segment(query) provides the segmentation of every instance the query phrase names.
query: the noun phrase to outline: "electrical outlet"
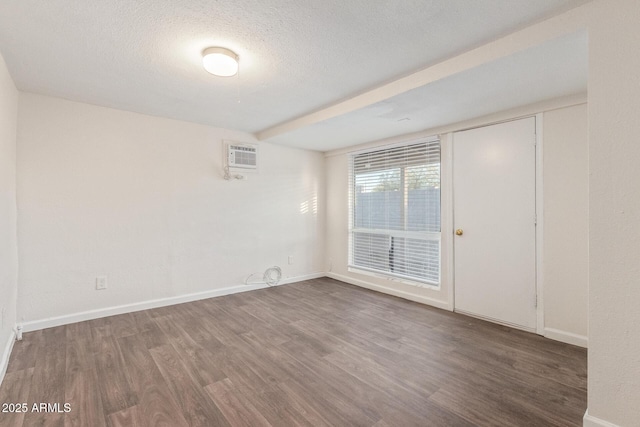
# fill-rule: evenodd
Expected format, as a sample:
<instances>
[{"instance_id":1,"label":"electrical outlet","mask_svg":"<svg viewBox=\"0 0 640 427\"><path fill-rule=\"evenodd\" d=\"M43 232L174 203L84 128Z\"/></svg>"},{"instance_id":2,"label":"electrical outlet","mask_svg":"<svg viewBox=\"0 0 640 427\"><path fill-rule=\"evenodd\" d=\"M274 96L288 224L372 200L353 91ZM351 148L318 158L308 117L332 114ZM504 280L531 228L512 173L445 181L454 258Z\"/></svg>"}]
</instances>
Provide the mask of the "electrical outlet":
<instances>
[{"instance_id":1,"label":"electrical outlet","mask_svg":"<svg viewBox=\"0 0 640 427\"><path fill-rule=\"evenodd\" d=\"M289 255L288 258L288 263L289 265L293 265L294 263L294 257L293 255Z\"/></svg>"},{"instance_id":2,"label":"electrical outlet","mask_svg":"<svg viewBox=\"0 0 640 427\"><path fill-rule=\"evenodd\" d=\"M100 276L96 277L96 290L103 290L107 289L107 276Z\"/></svg>"}]
</instances>

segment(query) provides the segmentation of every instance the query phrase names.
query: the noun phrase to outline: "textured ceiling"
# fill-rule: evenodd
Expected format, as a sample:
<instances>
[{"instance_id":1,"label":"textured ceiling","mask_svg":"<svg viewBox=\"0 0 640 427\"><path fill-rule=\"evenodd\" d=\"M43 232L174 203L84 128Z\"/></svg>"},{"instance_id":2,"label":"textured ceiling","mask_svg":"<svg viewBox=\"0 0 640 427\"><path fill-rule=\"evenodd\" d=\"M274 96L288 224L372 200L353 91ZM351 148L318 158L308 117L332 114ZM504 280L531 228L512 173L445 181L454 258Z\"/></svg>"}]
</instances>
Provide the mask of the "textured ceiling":
<instances>
[{"instance_id":1,"label":"textured ceiling","mask_svg":"<svg viewBox=\"0 0 640 427\"><path fill-rule=\"evenodd\" d=\"M136 0L3 0L0 4L0 50L19 89L94 104L251 132L256 132L326 106L488 42L530 24L586 2L582 0L322 0ZM201 50L214 45L228 47L241 55L240 76L216 79L201 67Z\"/></svg>"},{"instance_id":2,"label":"textured ceiling","mask_svg":"<svg viewBox=\"0 0 640 427\"><path fill-rule=\"evenodd\" d=\"M325 151L430 129L560 97L586 93L588 80L588 37L586 32L579 32L546 43L398 95L364 108L282 134L270 139L271 142L313 150Z\"/></svg>"}]
</instances>

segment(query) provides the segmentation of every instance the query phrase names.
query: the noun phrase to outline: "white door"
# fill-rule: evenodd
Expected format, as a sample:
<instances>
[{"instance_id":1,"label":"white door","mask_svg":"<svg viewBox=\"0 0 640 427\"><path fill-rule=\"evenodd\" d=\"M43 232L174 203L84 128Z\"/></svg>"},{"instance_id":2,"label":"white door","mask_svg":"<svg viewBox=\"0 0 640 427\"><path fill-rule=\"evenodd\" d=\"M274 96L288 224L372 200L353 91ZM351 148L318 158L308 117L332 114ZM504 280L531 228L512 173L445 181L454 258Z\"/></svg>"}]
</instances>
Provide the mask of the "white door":
<instances>
[{"instance_id":1,"label":"white door","mask_svg":"<svg viewBox=\"0 0 640 427\"><path fill-rule=\"evenodd\" d=\"M455 310L464 313L529 330L536 331L536 257L535 234L535 119L533 117L455 133L453 143L454 228L457 232L454 236L454 298Z\"/></svg>"}]
</instances>

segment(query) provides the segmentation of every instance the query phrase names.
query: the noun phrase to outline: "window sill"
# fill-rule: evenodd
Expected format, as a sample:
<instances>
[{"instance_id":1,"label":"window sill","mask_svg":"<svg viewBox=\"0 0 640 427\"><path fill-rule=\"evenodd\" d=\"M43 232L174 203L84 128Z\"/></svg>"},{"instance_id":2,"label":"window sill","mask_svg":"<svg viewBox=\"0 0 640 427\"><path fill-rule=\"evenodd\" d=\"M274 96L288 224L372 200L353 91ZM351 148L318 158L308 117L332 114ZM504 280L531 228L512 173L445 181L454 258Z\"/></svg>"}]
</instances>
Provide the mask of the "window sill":
<instances>
[{"instance_id":1,"label":"window sill","mask_svg":"<svg viewBox=\"0 0 640 427\"><path fill-rule=\"evenodd\" d=\"M367 270L352 266L348 266L348 272L354 273L386 280L392 282L400 283L416 287L424 288L432 290L439 291L440 289L440 284L436 284L414 281L406 278L402 278L394 276L387 275L383 273L380 273Z\"/></svg>"}]
</instances>

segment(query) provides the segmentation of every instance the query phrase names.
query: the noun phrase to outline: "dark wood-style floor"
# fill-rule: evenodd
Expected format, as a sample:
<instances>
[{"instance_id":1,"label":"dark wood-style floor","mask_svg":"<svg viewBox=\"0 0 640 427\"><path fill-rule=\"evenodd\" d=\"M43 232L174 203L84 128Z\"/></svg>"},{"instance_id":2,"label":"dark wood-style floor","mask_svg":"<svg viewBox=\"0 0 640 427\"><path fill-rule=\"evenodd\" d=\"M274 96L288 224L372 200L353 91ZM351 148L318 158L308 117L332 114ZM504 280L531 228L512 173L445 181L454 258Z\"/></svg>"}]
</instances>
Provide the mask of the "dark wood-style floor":
<instances>
[{"instance_id":1,"label":"dark wood-style floor","mask_svg":"<svg viewBox=\"0 0 640 427\"><path fill-rule=\"evenodd\" d=\"M46 403L71 404L71 413L0 413L0 426L278 426L558 426L581 425L586 405L586 350L530 334L355 287L329 279L318 279L279 287L111 317L29 333L15 345L6 376L0 390L0 403Z\"/></svg>"}]
</instances>

